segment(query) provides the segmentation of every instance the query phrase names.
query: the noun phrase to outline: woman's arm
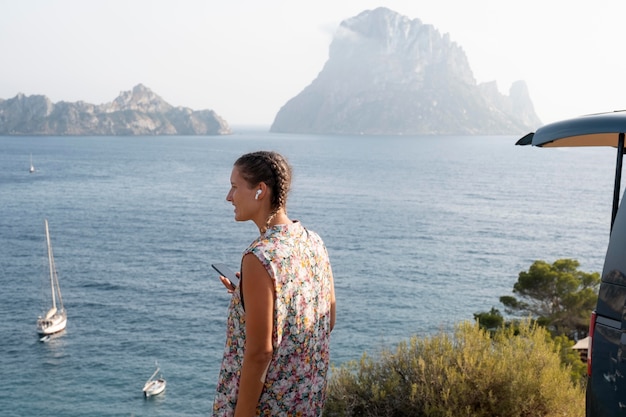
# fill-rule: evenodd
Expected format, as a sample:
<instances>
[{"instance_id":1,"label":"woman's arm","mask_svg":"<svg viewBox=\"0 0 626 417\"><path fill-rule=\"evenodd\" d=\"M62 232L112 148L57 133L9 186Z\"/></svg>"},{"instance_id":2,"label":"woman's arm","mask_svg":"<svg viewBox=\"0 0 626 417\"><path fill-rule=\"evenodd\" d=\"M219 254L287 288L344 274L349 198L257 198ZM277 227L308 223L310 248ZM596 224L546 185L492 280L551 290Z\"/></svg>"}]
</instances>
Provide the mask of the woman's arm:
<instances>
[{"instance_id":1,"label":"woman's arm","mask_svg":"<svg viewBox=\"0 0 626 417\"><path fill-rule=\"evenodd\" d=\"M242 259L241 287L245 307L246 333L246 339L239 391L235 413L235 417L250 417L256 415L256 410L263 386L263 380L273 352L272 339L274 308L274 283L262 264L253 254L246 254Z\"/></svg>"},{"instance_id":2,"label":"woman's arm","mask_svg":"<svg viewBox=\"0 0 626 417\"><path fill-rule=\"evenodd\" d=\"M332 331L335 325L336 315L336 301L335 297L334 280L332 272L330 276L331 294L330 319L330 329L332 333Z\"/></svg>"}]
</instances>

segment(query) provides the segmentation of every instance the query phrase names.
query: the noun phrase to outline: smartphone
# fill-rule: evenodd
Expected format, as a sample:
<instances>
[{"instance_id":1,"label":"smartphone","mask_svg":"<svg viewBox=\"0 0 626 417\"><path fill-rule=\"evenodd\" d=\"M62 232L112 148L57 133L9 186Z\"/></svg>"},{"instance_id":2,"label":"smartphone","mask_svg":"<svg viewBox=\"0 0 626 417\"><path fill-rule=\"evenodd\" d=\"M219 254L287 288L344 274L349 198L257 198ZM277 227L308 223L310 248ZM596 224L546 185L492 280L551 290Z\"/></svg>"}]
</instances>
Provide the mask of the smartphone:
<instances>
[{"instance_id":1,"label":"smartphone","mask_svg":"<svg viewBox=\"0 0 626 417\"><path fill-rule=\"evenodd\" d=\"M238 279L234 271L231 269L226 265L222 263L216 263L211 265L219 274L229 279L233 285L237 285Z\"/></svg>"}]
</instances>

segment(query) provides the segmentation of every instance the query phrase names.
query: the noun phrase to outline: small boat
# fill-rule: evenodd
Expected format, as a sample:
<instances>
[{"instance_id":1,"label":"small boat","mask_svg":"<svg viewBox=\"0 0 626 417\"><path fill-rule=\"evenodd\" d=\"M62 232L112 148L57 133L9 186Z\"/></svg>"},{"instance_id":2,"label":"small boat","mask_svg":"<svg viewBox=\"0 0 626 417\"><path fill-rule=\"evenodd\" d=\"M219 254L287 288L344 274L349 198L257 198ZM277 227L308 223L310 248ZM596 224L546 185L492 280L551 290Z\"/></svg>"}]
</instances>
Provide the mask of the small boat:
<instances>
[{"instance_id":1,"label":"small boat","mask_svg":"<svg viewBox=\"0 0 626 417\"><path fill-rule=\"evenodd\" d=\"M29 171L30 173L34 173L35 172L35 168L32 161L32 155L31 153L30 160L30 166Z\"/></svg>"},{"instance_id":2,"label":"small boat","mask_svg":"<svg viewBox=\"0 0 626 417\"><path fill-rule=\"evenodd\" d=\"M156 377L161 368L157 367L156 371L152 375L145 383L143 389L143 393L145 398L149 398L156 395L160 394L165 391L166 385L166 381L161 374L158 379Z\"/></svg>"},{"instance_id":3,"label":"small boat","mask_svg":"<svg viewBox=\"0 0 626 417\"><path fill-rule=\"evenodd\" d=\"M37 331L43 340L47 336L63 331L66 327L67 317L63 304L59 282L53 255L47 219L44 219L46 238L51 297L51 306L45 315L38 317L37 324Z\"/></svg>"}]
</instances>

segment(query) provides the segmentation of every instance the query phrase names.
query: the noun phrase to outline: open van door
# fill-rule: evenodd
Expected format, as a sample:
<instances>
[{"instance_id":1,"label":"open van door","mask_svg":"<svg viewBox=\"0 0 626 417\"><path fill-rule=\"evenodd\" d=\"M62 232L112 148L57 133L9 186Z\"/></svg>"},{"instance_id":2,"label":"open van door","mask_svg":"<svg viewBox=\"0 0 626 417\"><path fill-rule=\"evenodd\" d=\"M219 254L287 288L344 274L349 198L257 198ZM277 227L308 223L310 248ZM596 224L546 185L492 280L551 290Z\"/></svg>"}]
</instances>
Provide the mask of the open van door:
<instances>
[{"instance_id":1,"label":"open van door","mask_svg":"<svg viewBox=\"0 0 626 417\"><path fill-rule=\"evenodd\" d=\"M619 199L626 128L626 111L595 114L557 122L546 125L518 140L516 145L529 145L544 147L610 146L617 149L610 238L602 273L602 279L596 309L592 314L589 331L590 340L588 352L587 364L586 417L599 417L626 416L626 208L619 205Z\"/></svg>"}]
</instances>

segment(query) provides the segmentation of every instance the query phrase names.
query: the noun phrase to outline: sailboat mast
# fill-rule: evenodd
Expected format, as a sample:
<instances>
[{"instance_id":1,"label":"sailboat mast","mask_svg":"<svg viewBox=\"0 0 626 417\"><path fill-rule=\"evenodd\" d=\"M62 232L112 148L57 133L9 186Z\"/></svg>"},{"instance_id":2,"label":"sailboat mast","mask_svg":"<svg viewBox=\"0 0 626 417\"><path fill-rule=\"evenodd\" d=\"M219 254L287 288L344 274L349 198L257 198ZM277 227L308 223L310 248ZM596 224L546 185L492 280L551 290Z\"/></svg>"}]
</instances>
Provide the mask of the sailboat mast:
<instances>
[{"instance_id":1,"label":"sailboat mast","mask_svg":"<svg viewBox=\"0 0 626 417\"><path fill-rule=\"evenodd\" d=\"M50 279L52 299L52 307L56 309L56 299L55 295L54 276L55 267L54 264L50 239L48 224L47 219L44 219L45 227L47 247L49 267Z\"/></svg>"},{"instance_id":2,"label":"sailboat mast","mask_svg":"<svg viewBox=\"0 0 626 417\"><path fill-rule=\"evenodd\" d=\"M160 370L161 369L157 367L157 369L156 370L146 382L146 384L150 382L157 374Z\"/></svg>"}]
</instances>

